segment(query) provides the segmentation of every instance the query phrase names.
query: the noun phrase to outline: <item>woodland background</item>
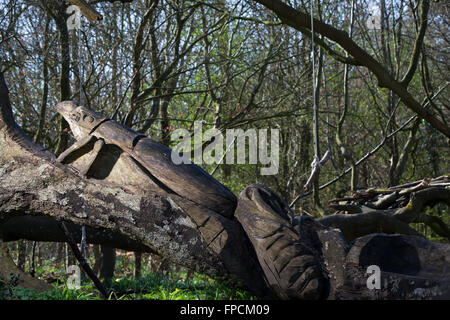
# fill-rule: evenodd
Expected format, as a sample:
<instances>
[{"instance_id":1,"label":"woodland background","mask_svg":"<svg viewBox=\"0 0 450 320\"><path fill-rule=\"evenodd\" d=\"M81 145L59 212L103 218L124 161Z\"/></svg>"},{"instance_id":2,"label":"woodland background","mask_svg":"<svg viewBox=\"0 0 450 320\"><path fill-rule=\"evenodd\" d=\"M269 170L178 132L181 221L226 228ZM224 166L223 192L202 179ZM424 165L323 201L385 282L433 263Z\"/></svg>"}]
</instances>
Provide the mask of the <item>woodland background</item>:
<instances>
[{"instance_id":1,"label":"woodland background","mask_svg":"<svg viewBox=\"0 0 450 320\"><path fill-rule=\"evenodd\" d=\"M80 88L84 105L172 147L169 133L178 128L186 128L192 132L194 121L203 121L203 131L213 127L223 131L230 128L280 129L280 167L277 175L260 176L260 165L220 165L213 176L237 195L247 185L258 182L267 185L289 203L302 191L311 170L310 165L314 155L313 114L313 93L317 99L319 108L318 135L320 154L331 151L332 157L322 169L313 195L302 197L294 206L296 214L318 217L335 212L327 204L329 200L362 188L396 185L429 177L438 177L449 172L449 140L427 122L408 109L392 90L381 88L374 74L365 67L341 63L347 56L340 46L321 37L315 47L317 85L313 92L310 34L296 30L282 23L274 13L253 1L193 1L171 0L131 1L90 1L104 18L99 22L90 22L83 16L81 32L67 29L60 1L0 0L0 67L7 80L15 119L28 135L54 153L59 154L73 143L73 139L53 107L61 100L80 100ZM383 0L375 1L317 1L316 18L348 33L349 37L381 64L394 79L405 81L409 93L435 117L446 124L449 118L449 37L448 5L445 1ZM56 263L70 264L70 255L64 244L20 241L8 245L20 268L34 270L48 259ZM97 262L96 271L103 270L102 278L111 278L115 259L112 247L90 247L90 254ZM133 272L126 262L135 259L134 276L140 276L142 255L138 253L131 260L126 252L117 251L123 264L119 269L126 275ZM436 235L425 225L418 224L414 227L433 241L449 241ZM379 28L370 28L367 23L373 10L371 4L379 7ZM288 1L290 5L304 12L310 12L310 1ZM445 207L438 206L430 210L448 224L450 219ZM206 171L212 172L217 165L202 165ZM145 254L143 264L147 265L151 259ZM166 266L157 270L171 269Z\"/></svg>"}]
</instances>

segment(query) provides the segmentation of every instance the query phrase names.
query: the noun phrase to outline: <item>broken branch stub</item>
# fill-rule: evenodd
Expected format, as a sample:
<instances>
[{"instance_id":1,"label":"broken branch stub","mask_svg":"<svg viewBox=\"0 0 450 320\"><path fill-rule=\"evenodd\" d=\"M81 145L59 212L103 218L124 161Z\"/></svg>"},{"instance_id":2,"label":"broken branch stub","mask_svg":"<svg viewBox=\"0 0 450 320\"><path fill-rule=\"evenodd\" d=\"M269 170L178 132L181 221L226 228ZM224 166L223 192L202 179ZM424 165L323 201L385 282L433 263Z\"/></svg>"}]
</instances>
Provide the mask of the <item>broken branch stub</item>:
<instances>
[{"instance_id":1,"label":"broken branch stub","mask_svg":"<svg viewBox=\"0 0 450 320\"><path fill-rule=\"evenodd\" d=\"M304 191L306 192L310 191L311 188L314 182L317 178L321 168L328 160L330 158L331 154L330 150L327 150L322 159L314 158L313 162L311 164L312 170L310 176L307 181L304 187Z\"/></svg>"},{"instance_id":2,"label":"broken branch stub","mask_svg":"<svg viewBox=\"0 0 450 320\"><path fill-rule=\"evenodd\" d=\"M69 2L73 5L74 5L78 6L82 14L92 22L99 21L103 19L103 16L99 13L89 4L86 1L82 0L69 0Z\"/></svg>"}]
</instances>

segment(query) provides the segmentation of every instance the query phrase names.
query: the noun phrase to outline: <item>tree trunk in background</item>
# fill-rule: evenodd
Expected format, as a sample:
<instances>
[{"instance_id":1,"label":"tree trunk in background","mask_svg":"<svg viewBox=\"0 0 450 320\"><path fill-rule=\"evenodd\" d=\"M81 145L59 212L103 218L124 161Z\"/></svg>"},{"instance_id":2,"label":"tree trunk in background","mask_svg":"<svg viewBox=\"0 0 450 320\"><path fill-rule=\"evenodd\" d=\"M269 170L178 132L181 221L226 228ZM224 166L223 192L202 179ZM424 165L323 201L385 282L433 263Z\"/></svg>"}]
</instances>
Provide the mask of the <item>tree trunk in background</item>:
<instances>
[{"instance_id":1,"label":"tree trunk in background","mask_svg":"<svg viewBox=\"0 0 450 320\"><path fill-rule=\"evenodd\" d=\"M64 247L65 257L65 266L66 268L73 265L77 265L77 261L70 247L66 242Z\"/></svg>"},{"instance_id":2,"label":"tree trunk in background","mask_svg":"<svg viewBox=\"0 0 450 320\"><path fill-rule=\"evenodd\" d=\"M37 250L37 264L38 266L42 266L42 248L44 245L44 254L46 250L49 250L49 248L48 244L43 244L39 242L38 241Z\"/></svg>"},{"instance_id":3,"label":"tree trunk in background","mask_svg":"<svg viewBox=\"0 0 450 320\"><path fill-rule=\"evenodd\" d=\"M349 86L349 80L351 72L351 66L347 64L344 67L343 92L343 106L341 114L339 118L338 125L336 131L336 138L335 136L336 143L340 150L342 155L345 160L350 163L351 167L351 171L350 190L355 191L358 185L358 173L354 158L353 151L344 141L342 133L343 126L350 107L351 107L351 102L349 94L350 93ZM354 1L351 1L350 23L348 31L350 40L353 34L354 14ZM348 54L345 55L348 57Z\"/></svg>"},{"instance_id":4,"label":"tree trunk in background","mask_svg":"<svg viewBox=\"0 0 450 320\"><path fill-rule=\"evenodd\" d=\"M57 247L56 254L56 266L59 267L60 265L65 263L65 243L56 243L56 249Z\"/></svg>"},{"instance_id":5,"label":"tree trunk in background","mask_svg":"<svg viewBox=\"0 0 450 320\"><path fill-rule=\"evenodd\" d=\"M101 259L100 246L96 244L94 246L93 244L94 261L95 259L94 265L92 269L94 273L94 274L98 276L99 274L101 262Z\"/></svg>"},{"instance_id":6,"label":"tree trunk in background","mask_svg":"<svg viewBox=\"0 0 450 320\"><path fill-rule=\"evenodd\" d=\"M139 278L141 276L142 258L142 253L140 252L134 252L135 263L134 266L134 276L135 278Z\"/></svg>"},{"instance_id":7,"label":"tree trunk in background","mask_svg":"<svg viewBox=\"0 0 450 320\"><path fill-rule=\"evenodd\" d=\"M104 282L106 282L113 278L114 274L115 267L116 257L115 249L108 246L102 245L101 248L101 257L100 270L100 274L99 278Z\"/></svg>"},{"instance_id":8,"label":"tree trunk in background","mask_svg":"<svg viewBox=\"0 0 450 320\"><path fill-rule=\"evenodd\" d=\"M71 96L70 79L70 49L69 34L66 22L65 13L66 5L60 5L58 9L57 16L55 20L59 34L60 54L61 63L60 68L61 69L60 76L60 101L69 100ZM56 148L55 154L58 155L68 148L69 135L68 130L70 129L68 124L65 119L61 117L59 131L60 136Z\"/></svg>"},{"instance_id":9,"label":"tree trunk in background","mask_svg":"<svg viewBox=\"0 0 450 320\"><path fill-rule=\"evenodd\" d=\"M38 128L34 139L38 144L42 144L42 136L44 131L46 116L48 95L49 89L49 71L48 67L49 33L50 17L47 15L45 27L45 33L43 45L44 53L43 63L42 67L43 79L43 89L40 111Z\"/></svg>"},{"instance_id":10,"label":"tree trunk in background","mask_svg":"<svg viewBox=\"0 0 450 320\"><path fill-rule=\"evenodd\" d=\"M37 241L33 241L32 244L32 251L30 259L31 259L30 268L30 274L33 278L35 275L35 263L36 253Z\"/></svg>"},{"instance_id":11,"label":"tree trunk in background","mask_svg":"<svg viewBox=\"0 0 450 320\"><path fill-rule=\"evenodd\" d=\"M25 270L26 254L26 249L27 245L26 244L26 240L19 240L17 243L18 247L17 266L20 270L24 271Z\"/></svg>"},{"instance_id":12,"label":"tree trunk in background","mask_svg":"<svg viewBox=\"0 0 450 320\"><path fill-rule=\"evenodd\" d=\"M323 64L323 53L321 48L319 48L319 53L317 70L316 77L316 84L315 89L313 93L317 102L317 109L314 113L315 123L313 130L313 137L315 141L314 144L315 154L320 159L322 155L320 154L319 121L318 117L319 107L319 102L321 83L321 79ZM324 216L326 213L323 207L320 202L319 191L319 182L320 170L313 184L313 207L315 210L317 216Z\"/></svg>"}]
</instances>

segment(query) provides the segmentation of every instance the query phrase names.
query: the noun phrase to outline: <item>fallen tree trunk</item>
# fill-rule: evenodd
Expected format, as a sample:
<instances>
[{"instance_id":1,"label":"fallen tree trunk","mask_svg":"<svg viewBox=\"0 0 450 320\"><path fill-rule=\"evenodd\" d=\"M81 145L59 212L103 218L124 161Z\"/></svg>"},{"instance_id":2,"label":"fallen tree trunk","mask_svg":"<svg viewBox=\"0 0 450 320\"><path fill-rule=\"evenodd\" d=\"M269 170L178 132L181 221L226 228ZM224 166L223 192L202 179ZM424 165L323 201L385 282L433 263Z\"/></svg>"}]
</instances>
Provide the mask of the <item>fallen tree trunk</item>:
<instances>
[{"instance_id":1,"label":"fallen tree trunk","mask_svg":"<svg viewBox=\"0 0 450 320\"><path fill-rule=\"evenodd\" d=\"M360 190L350 197L338 198L330 200L330 207L338 211L334 214L318 220L326 226L339 228L349 242L359 237L372 233L381 232L390 234L397 233L409 235L420 235L417 231L408 225L412 223L425 223L437 234L450 240L450 229L440 217L426 214L425 210L427 206L443 203L450 207L450 177L446 175L432 180L428 179L408 185L383 189L376 189Z\"/></svg>"},{"instance_id":2,"label":"fallen tree trunk","mask_svg":"<svg viewBox=\"0 0 450 320\"><path fill-rule=\"evenodd\" d=\"M122 185L91 178L81 177L71 168L56 161L55 156L30 140L13 120L12 111L3 77L0 72L0 235L4 242L21 238L42 241L64 241L65 236L57 226L57 221L65 221L72 236L78 242L81 235L80 226L87 226L87 242L108 245L129 250L156 253L176 263L200 272L238 280L259 298L276 297L283 299L435 299L450 298L450 246L435 244L416 236L393 236L378 234L370 235L347 242L345 225L340 226L344 232L333 228L333 222L326 225L307 217L296 217L285 202L268 188L260 185L251 185L241 192L237 207L238 219L231 213L219 213L169 191L165 187L138 188L132 185ZM393 217L406 225L417 217L425 203L419 196L415 202L422 205L395 211ZM382 288L374 290L368 286L367 268L374 265L380 266Z\"/></svg>"},{"instance_id":3,"label":"fallen tree trunk","mask_svg":"<svg viewBox=\"0 0 450 320\"><path fill-rule=\"evenodd\" d=\"M11 292L14 287L23 287L35 290L40 292L45 291L52 289L52 286L44 281L34 278L29 274L21 270L17 267L7 251L6 246L0 242L0 287L7 287Z\"/></svg>"},{"instance_id":4,"label":"fallen tree trunk","mask_svg":"<svg viewBox=\"0 0 450 320\"><path fill-rule=\"evenodd\" d=\"M371 234L356 239L352 242L348 242L340 230L325 226L317 220L304 216L295 216L286 203L268 188L261 185L251 185L241 192L237 210L239 219L243 225L255 249L269 285L279 298L315 299L319 298L336 299L450 299L450 245L433 243L421 237L404 235ZM367 272L375 266L380 272L374 276L378 286L371 287L371 273Z\"/></svg>"}]
</instances>

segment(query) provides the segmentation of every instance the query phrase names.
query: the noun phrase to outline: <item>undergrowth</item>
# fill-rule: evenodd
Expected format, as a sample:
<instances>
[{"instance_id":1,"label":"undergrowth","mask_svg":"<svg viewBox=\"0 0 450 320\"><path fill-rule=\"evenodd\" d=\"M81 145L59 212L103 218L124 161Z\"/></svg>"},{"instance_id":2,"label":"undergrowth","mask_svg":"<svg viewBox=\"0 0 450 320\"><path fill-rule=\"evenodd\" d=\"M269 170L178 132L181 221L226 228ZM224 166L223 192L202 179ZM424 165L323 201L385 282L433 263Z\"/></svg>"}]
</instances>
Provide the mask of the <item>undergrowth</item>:
<instances>
[{"instance_id":1,"label":"undergrowth","mask_svg":"<svg viewBox=\"0 0 450 320\"><path fill-rule=\"evenodd\" d=\"M235 282L213 279L201 274L195 274L187 280L184 273L164 275L156 272L150 272L137 279L130 276L111 279L107 285L110 292L110 300L144 300L148 299L157 300L253 300L254 298L250 293L236 286ZM97 290L89 280L83 277L81 285L79 289L69 289L65 283L58 281L52 284L53 288L45 292L41 292L21 287L14 286L9 284L4 281L0 283L0 299L13 300L102 300Z\"/></svg>"}]
</instances>

